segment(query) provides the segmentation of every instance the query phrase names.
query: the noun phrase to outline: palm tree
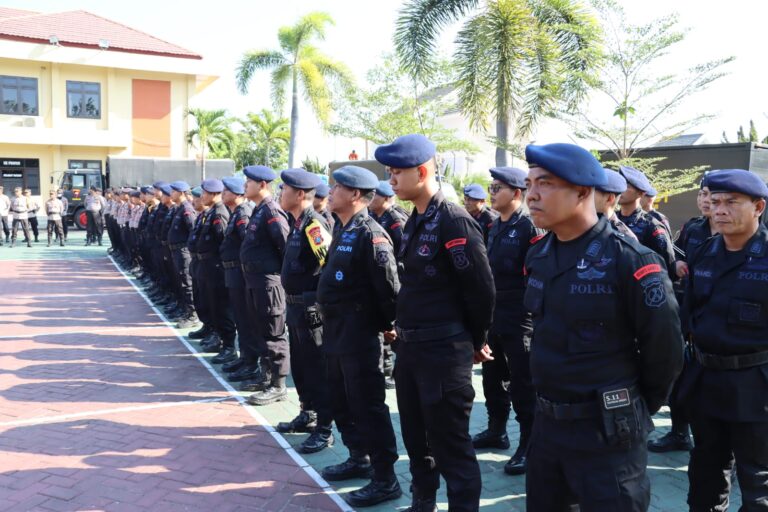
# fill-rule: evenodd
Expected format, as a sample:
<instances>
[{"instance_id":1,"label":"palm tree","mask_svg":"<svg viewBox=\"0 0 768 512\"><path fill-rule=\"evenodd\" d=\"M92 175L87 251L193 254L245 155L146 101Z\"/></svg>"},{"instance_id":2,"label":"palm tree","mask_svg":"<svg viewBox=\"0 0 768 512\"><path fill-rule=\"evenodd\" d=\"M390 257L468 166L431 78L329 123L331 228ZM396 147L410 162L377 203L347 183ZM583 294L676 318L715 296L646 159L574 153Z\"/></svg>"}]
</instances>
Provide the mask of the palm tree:
<instances>
[{"instance_id":1,"label":"palm tree","mask_svg":"<svg viewBox=\"0 0 768 512\"><path fill-rule=\"evenodd\" d=\"M320 52L312 43L314 39L323 40L326 32L326 26L334 23L328 13L314 12L304 16L293 26L279 28L278 35L280 50L254 50L246 52L243 56L236 72L238 86L242 94L247 93L249 84L255 72L261 70L271 70L271 95L276 112L283 112L286 88L290 85L292 95L290 124L289 167L293 166L296 144L299 113L299 85L301 85L305 99L310 105L316 117L325 128L328 124L331 111L331 83L348 86L352 83L351 74L343 64L332 59Z\"/></svg>"},{"instance_id":2,"label":"palm tree","mask_svg":"<svg viewBox=\"0 0 768 512\"><path fill-rule=\"evenodd\" d=\"M489 117L495 120L496 163L500 166L507 165L511 138L518 141L528 136L542 117L552 114L559 108L572 109L582 98L594 78L600 59L600 30L596 20L578 0L487 0L481 8L479 0L408 0L397 22L395 42L401 64L417 78L428 76L434 68L437 39L441 28L461 17L472 13L457 35L454 61L457 67L457 83L460 110L468 117L472 129L488 130Z\"/></svg>"},{"instance_id":3,"label":"palm tree","mask_svg":"<svg viewBox=\"0 0 768 512\"><path fill-rule=\"evenodd\" d=\"M263 108L259 114L252 113L248 113L246 119L241 121L241 123L251 139L256 143L264 148L264 165L270 166L270 152L276 145L289 144L290 140L289 122L287 118L278 117L272 112Z\"/></svg>"},{"instance_id":4,"label":"palm tree","mask_svg":"<svg viewBox=\"0 0 768 512\"><path fill-rule=\"evenodd\" d=\"M226 114L226 110L222 109L214 110L208 110L197 108L190 108L185 111L185 116L192 116L195 120L196 124L195 128L187 132L187 142L190 146L199 148L201 156L201 176L204 181L205 177L205 160L207 151L220 151L222 146L228 146L232 143L234 136L230 128L230 120Z\"/></svg>"}]
</instances>

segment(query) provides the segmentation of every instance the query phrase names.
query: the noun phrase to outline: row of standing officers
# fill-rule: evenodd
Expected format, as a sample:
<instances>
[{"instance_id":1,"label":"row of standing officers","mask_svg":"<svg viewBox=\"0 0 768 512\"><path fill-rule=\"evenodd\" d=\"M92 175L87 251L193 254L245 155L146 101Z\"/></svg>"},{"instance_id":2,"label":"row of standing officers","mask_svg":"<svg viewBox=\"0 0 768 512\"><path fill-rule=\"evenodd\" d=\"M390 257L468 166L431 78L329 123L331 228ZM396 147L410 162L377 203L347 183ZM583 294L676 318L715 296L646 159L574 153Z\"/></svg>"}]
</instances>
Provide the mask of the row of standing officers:
<instances>
[{"instance_id":1,"label":"row of standing officers","mask_svg":"<svg viewBox=\"0 0 768 512\"><path fill-rule=\"evenodd\" d=\"M398 455L389 410L385 402L382 345L393 347L397 357L394 375L403 440L410 459L412 512L433 511L440 475L446 480L450 510L478 510L482 481L474 448L509 447L506 423L513 407L521 429L518 447L504 470L511 474L526 473L528 510L567 510L576 503L584 510L647 510L650 500L646 444L652 416L667 400L687 410L696 442L691 463L690 510L720 510L727 506L730 470L735 455L746 510L766 507L765 381L759 381L766 363L766 293L756 286L765 272L765 234L759 223L768 189L745 170L710 173L706 182L725 229L676 258L667 225L640 209L640 200L654 192L641 172L625 167L618 173L603 169L590 153L568 143L527 147L528 170L493 168L490 200L499 217L483 218L488 210L469 204L466 210L444 200L436 180L435 146L422 136L409 134L377 149L376 157L391 173L388 185L361 167L337 169L327 203L332 215L313 209L320 178L300 169L283 170L279 203L272 195L273 170L257 165L244 169L245 179L205 180L197 192L181 181L125 193L107 206L107 228L118 257L129 267L138 264L153 297L188 327L202 319L203 327L190 335L219 352L214 361L252 394L248 402L258 406L285 399L289 367L302 407L295 419L277 426L280 432L312 432L298 450L308 454L332 444L331 422L335 421L351 457L322 471L327 481L366 476L371 482L346 497L353 506L365 506L396 498L402 494L393 467ZM468 421L474 398L472 365L481 362L489 428L471 438ZM390 204L393 194L415 206L408 220ZM683 276L684 309L680 313L672 284ZM669 397L683 365L683 332L688 343L686 370ZM483 194L470 188L464 191L468 203Z\"/></svg>"}]
</instances>

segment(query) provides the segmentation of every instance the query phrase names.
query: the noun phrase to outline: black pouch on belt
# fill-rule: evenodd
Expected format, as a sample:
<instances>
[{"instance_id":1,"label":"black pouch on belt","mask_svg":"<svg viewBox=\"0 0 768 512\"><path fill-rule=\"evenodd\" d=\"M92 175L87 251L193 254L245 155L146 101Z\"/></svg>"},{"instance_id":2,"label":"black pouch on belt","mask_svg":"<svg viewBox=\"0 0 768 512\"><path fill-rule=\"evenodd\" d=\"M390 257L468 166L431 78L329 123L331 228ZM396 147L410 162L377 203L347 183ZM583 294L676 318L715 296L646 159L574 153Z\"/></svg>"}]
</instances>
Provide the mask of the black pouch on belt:
<instances>
[{"instance_id":1,"label":"black pouch on belt","mask_svg":"<svg viewBox=\"0 0 768 512\"><path fill-rule=\"evenodd\" d=\"M637 409L643 407L642 400L631 387L621 387L616 386L599 390L600 408L605 439L609 446L625 449L629 449L633 441L640 437L641 423Z\"/></svg>"}]
</instances>

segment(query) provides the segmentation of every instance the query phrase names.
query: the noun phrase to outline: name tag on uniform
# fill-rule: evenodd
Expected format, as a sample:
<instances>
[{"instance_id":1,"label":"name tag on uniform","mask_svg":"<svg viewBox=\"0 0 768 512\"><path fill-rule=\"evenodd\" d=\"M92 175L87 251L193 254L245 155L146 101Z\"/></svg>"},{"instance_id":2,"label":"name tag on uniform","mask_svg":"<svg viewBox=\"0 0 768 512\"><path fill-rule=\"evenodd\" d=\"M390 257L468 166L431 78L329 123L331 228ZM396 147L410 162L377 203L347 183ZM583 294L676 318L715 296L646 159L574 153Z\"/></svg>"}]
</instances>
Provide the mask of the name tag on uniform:
<instances>
[{"instance_id":1,"label":"name tag on uniform","mask_svg":"<svg viewBox=\"0 0 768 512\"><path fill-rule=\"evenodd\" d=\"M630 394L628 388L622 388L620 389L603 392L602 396L604 409L609 410L625 407L630 405Z\"/></svg>"}]
</instances>

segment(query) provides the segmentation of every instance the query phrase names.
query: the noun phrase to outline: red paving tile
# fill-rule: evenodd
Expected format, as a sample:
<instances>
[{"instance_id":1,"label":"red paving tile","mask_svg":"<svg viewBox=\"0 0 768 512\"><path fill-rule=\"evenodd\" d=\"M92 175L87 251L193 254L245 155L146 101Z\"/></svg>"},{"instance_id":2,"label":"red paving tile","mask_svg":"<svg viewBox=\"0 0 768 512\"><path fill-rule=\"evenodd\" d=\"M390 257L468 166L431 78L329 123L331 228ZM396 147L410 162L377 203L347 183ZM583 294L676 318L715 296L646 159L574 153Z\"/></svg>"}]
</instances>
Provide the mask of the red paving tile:
<instances>
[{"instance_id":1,"label":"red paving tile","mask_svg":"<svg viewBox=\"0 0 768 512\"><path fill-rule=\"evenodd\" d=\"M58 261L3 262L0 271L0 494L0 510L211 511L260 510L339 510L339 506L310 478L236 400L232 398L160 320L107 260L80 260L64 266Z\"/></svg>"}]
</instances>

